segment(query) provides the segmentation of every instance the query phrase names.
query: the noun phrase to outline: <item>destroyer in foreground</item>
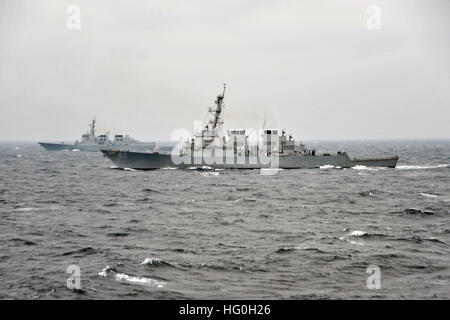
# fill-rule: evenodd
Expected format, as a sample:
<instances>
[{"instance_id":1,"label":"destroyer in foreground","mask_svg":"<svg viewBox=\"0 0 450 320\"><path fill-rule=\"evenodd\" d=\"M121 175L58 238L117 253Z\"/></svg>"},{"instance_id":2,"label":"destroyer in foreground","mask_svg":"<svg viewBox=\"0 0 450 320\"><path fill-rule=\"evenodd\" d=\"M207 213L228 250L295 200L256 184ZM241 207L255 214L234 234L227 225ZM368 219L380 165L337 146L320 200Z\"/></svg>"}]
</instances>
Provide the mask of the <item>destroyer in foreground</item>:
<instances>
[{"instance_id":1,"label":"destroyer in foreground","mask_svg":"<svg viewBox=\"0 0 450 320\"><path fill-rule=\"evenodd\" d=\"M48 151L72 150L89 151L98 151L104 148L114 148L115 150L130 151L142 151L146 152L155 150L155 142L141 142L130 137L131 136L118 134L114 136L114 140L110 140L107 134L103 134L96 136L95 127L96 120L94 118L90 125L90 130L82 135L81 141L76 140L74 144L61 143L39 142L42 147Z\"/></svg>"},{"instance_id":2,"label":"destroyer in foreground","mask_svg":"<svg viewBox=\"0 0 450 320\"><path fill-rule=\"evenodd\" d=\"M225 86L223 93L217 96L214 107L208 109L212 116L207 124L195 133L193 138L190 138L174 147L171 153L165 153L159 152L147 153L128 151L123 151L112 148L102 148L101 150L105 156L109 158L120 168L127 168L147 170L153 169L177 167L181 168L198 167L204 166L217 169L250 169L271 168L275 169L314 168L322 166L332 166L346 168L358 166L395 168L398 160L397 156L384 158L362 159L352 159L344 152L318 154L315 149L307 149L302 143L296 144L292 136L287 136L285 132L277 129L263 129L257 137L257 143L250 144L252 139L247 131L239 129L227 130L226 134L222 134L222 113L224 105Z\"/></svg>"}]
</instances>

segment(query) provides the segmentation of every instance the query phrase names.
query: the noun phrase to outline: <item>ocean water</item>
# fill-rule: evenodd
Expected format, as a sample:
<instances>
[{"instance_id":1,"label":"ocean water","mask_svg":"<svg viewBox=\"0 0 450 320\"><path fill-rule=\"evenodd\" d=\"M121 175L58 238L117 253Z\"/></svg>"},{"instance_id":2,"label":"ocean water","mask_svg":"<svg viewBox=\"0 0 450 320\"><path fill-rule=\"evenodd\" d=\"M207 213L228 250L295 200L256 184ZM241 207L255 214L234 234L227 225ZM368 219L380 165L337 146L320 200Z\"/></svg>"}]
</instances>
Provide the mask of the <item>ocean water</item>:
<instances>
[{"instance_id":1,"label":"ocean water","mask_svg":"<svg viewBox=\"0 0 450 320\"><path fill-rule=\"evenodd\" d=\"M276 175L261 175L258 170L169 170L139 171L114 169L111 162L98 153L68 151L46 152L34 143L2 143L0 147L0 299L325 299L450 298L450 140L403 141L310 142L319 152L345 150L352 156L374 156L398 153L400 160L396 169L358 167L350 169L328 167L306 170L280 170ZM81 288L74 290L67 287L69 265L78 266ZM368 289L368 266L377 266L380 271L380 289Z\"/></svg>"}]
</instances>

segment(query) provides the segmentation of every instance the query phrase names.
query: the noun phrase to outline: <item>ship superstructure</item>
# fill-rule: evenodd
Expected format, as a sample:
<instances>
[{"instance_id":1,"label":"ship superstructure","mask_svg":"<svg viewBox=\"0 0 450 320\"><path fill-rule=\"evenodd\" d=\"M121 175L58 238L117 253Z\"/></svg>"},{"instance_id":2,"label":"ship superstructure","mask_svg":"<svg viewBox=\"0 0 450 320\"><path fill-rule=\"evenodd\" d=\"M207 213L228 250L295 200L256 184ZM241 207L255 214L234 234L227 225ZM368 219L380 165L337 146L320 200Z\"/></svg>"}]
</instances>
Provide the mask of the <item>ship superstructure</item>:
<instances>
[{"instance_id":1,"label":"ship superstructure","mask_svg":"<svg viewBox=\"0 0 450 320\"><path fill-rule=\"evenodd\" d=\"M225 169L292 168L314 168L328 165L345 168L359 165L385 167L395 167L398 160L397 156L385 158L367 159L350 159L346 152L340 151L334 154L326 153L318 154L315 149L307 149L303 143L297 143L292 135L288 135L285 130L273 129L260 129L256 136L256 142L250 139L251 133L244 129L230 129L225 132L222 127L225 92L226 88L224 84L223 92L217 96L214 107L207 109L212 116L206 124L194 132L192 137L174 147L170 154L158 152L150 153L144 153L129 151L122 151L111 148L102 148L102 152L114 162L119 168L154 169L166 167L178 167L182 168L204 166Z\"/></svg>"}]
</instances>

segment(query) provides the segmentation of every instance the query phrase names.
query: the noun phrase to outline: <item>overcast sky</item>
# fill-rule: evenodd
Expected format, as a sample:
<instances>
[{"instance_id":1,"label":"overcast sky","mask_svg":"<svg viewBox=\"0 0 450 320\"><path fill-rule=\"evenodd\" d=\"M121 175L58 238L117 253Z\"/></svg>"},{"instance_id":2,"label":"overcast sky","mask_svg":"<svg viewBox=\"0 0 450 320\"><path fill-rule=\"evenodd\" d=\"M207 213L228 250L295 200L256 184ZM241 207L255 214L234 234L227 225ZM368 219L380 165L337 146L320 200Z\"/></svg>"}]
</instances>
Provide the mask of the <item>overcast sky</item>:
<instances>
[{"instance_id":1,"label":"overcast sky","mask_svg":"<svg viewBox=\"0 0 450 320\"><path fill-rule=\"evenodd\" d=\"M84 0L0 0L0 140L40 140L73 141L86 131L93 114L97 118L99 134L107 130L111 133L127 133L140 140L169 140L172 131L178 128L193 129L193 120L206 120L207 110L220 90L223 82L227 83L225 122L226 128L259 128L267 116L266 127L285 128L299 139L450 138L450 69L449 62L450 0L354 1L206 0L202 1ZM67 8L71 3L81 8L81 30L67 29ZM381 29L368 29L368 5L377 5L381 10Z\"/></svg>"}]
</instances>

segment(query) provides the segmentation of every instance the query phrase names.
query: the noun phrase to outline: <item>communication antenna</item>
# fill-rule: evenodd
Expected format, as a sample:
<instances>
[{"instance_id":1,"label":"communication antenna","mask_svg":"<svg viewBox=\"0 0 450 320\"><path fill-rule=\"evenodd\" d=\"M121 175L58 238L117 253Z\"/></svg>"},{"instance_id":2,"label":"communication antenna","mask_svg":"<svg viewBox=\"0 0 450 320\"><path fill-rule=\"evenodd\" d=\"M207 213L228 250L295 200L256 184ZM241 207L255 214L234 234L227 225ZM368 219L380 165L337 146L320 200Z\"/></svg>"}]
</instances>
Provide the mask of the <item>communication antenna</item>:
<instances>
[{"instance_id":1,"label":"communication antenna","mask_svg":"<svg viewBox=\"0 0 450 320\"><path fill-rule=\"evenodd\" d=\"M95 115L94 115L91 126L91 135L94 136L95 136L95 121L96 123Z\"/></svg>"}]
</instances>

